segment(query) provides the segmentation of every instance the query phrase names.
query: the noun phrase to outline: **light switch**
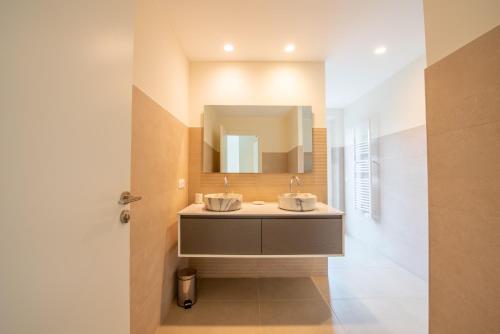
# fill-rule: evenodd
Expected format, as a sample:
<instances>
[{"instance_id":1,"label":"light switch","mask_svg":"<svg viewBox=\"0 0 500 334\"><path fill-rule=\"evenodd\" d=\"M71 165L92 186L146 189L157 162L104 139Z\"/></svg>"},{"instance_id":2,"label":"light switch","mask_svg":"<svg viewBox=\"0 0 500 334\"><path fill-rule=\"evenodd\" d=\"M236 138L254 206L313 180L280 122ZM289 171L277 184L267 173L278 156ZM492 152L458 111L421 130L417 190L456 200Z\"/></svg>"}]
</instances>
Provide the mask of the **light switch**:
<instances>
[{"instance_id":1,"label":"light switch","mask_svg":"<svg viewBox=\"0 0 500 334\"><path fill-rule=\"evenodd\" d=\"M179 179L178 182L178 189L184 189L185 187L185 179Z\"/></svg>"}]
</instances>

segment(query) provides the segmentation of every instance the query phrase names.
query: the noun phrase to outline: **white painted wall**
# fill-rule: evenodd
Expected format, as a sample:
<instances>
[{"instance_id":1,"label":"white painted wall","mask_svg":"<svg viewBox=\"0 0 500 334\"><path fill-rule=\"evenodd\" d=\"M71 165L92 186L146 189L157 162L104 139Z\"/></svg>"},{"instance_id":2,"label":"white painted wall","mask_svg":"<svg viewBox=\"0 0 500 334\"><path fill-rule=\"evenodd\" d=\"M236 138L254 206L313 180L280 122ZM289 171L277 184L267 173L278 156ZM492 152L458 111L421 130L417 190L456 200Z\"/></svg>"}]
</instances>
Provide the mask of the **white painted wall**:
<instances>
[{"instance_id":1,"label":"white painted wall","mask_svg":"<svg viewBox=\"0 0 500 334\"><path fill-rule=\"evenodd\" d=\"M424 0L425 35L426 43L427 62L429 66L441 59L500 24L500 1L496 0Z\"/></svg>"},{"instance_id":2,"label":"white painted wall","mask_svg":"<svg viewBox=\"0 0 500 334\"><path fill-rule=\"evenodd\" d=\"M144 0L138 2L135 8L134 64L133 79L134 84L184 124L188 126L188 97L189 63L181 48L166 16L167 11L165 2L156 0Z\"/></svg>"},{"instance_id":3,"label":"white painted wall","mask_svg":"<svg viewBox=\"0 0 500 334\"><path fill-rule=\"evenodd\" d=\"M427 280L428 270L428 253L427 174L425 128L425 108L424 81L425 57L421 56L392 77L346 108L343 113L344 120L345 168L345 189L346 223L348 233L377 249L404 267ZM378 144L378 151L372 152L372 157L378 164L372 163L373 168L379 168L380 181L379 185L380 205L374 204L378 217L372 218L366 216L354 208L353 152L353 131L359 125L369 120L372 140ZM390 143L381 139L392 138ZM415 132L406 131L417 128Z\"/></svg>"},{"instance_id":4,"label":"white painted wall","mask_svg":"<svg viewBox=\"0 0 500 334\"><path fill-rule=\"evenodd\" d=\"M311 106L314 117L314 127L325 127L325 107L324 62L191 62L189 72L189 126L194 127L202 127L202 117L205 105L298 105Z\"/></svg>"},{"instance_id":5,"label":"white painted wall","mask_svg":"<svg viewBox=\"0 0 500 334\"><path fill-rule=\"evenodd\" d=\"M119 217L122 206L117 204L120 193L130 187L130 149L133 27L133 2L125 0L23 1L0 2L0 37L3 46L0 58L0 184L0 333L100 334L129 333L129 225L120 224Z\"/></svg>"},{"instance_id":6,"label":"white painted wall","mask_svg":"<svg viewBox=\"0 0 500 334\"><path fill-rule=\"evenodd\" d=\"M288 152L288 142L291 132L283 116L268 117L264 116L258 117L260 116L239 116L233 117L223 115L225 116L219 116L218 125L221 125L225 128L226 134L241 135L254 135L259 137L260 145L261 152Z\"/></svg>"},{"instance_id":7,"label":"white painted wall","mask_svg":"<svg viewBox=\"0 0 500 334\"><path fill-rule=\"evenodd\" d=\"M346 128L369 118L377 123L373 129L375 132L371 134L375 136L384 136L425 124L425 112L424 69L426 65L425 57L422 55L393 76L344 109L344 119Z\"/></svg>"}]
</instances>

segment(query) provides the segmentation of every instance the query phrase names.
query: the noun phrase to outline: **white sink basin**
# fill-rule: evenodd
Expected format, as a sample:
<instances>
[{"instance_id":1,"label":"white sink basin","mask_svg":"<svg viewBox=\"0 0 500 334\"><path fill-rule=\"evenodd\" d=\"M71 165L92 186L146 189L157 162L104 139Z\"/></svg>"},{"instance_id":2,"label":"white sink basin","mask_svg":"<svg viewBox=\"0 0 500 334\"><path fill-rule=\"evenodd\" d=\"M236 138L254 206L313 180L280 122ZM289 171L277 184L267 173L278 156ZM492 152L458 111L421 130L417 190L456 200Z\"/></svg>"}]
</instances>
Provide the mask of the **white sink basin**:
<instances>
[{"instance_id":1,"label":"white sink basin","mask_svg":"<svg viewBox=\"0 0 500 334\"><path fill-rule=\"evenodd\" d=\"M233 211L241 209L242 198L242 194L232 193L215 193L213 194L208 194L204 196L205 208L211 211L220 211L218 212L227 211Z\"/></svg>"},{"instance_id":2,"label":"white sink basin","mask_svg":"<svg viewBox=\"0 0 500 334\"><path fill-rule=\"evenodd\" d=\"M310 211L316 209L317 196L309 193L285 193L278 197L279 208L290 211Z\"/></svg>"}]
</instances>

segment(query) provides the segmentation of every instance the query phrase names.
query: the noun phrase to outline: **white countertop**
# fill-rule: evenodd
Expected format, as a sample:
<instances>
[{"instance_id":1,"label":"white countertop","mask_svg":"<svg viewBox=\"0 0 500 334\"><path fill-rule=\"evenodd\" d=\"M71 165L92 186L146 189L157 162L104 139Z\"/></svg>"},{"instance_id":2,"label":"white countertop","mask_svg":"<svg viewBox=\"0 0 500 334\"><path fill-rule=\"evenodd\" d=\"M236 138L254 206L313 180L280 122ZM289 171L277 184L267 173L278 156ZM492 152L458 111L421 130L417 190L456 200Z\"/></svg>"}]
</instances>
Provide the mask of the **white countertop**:
<instances>
[{"instance_id":1,"label":"white countertop","mask_svg":"<svg viewBox=\"0 0 500 334\"><path fill-rule=\"evenodd\" d=\"M181 216L226 216L249 217L298 217L337 217L345 215L342 211L331 207L323 203L318 202L316 210L302 212L288 211L280 209L277 202L267 202L262 205L256 205L250 202L243 202L240 210L225 212L212 211L206 210L204 204L192 204L177 213Z\"/></svg>"}]
</instances>

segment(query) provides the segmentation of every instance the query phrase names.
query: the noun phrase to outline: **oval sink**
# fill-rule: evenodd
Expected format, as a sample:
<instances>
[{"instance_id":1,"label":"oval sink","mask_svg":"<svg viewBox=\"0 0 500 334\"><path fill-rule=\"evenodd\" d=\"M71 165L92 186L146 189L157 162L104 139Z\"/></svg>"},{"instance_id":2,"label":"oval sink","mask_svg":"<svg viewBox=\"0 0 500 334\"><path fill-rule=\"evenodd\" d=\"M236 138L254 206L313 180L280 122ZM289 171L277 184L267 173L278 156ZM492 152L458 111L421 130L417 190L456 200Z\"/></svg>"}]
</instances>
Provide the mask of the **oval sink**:
<instances>
[{"instance_id":1,"label":"oval sink","mask_svg":"<svg viewBox=\"0 0 500 334\"><path fill-rule=\"evenodd\" d=\"M221 212L238 210L241 208L242 198L242 194L232 193L217 193L213 194L208 194L204 196L205 209L212 211L217 211Z\"/></svg>"},{"instance_id":2,"label":"oval sink","mask_svg":"<svg viewBox=\"0 0 500 334\"><path fill-rule=\"evenodd\" d=\"M290 211L311 211L316 208L317 196L309 193L285 193L278 197L279 208Z\"/></svg>"}]
</instances>

